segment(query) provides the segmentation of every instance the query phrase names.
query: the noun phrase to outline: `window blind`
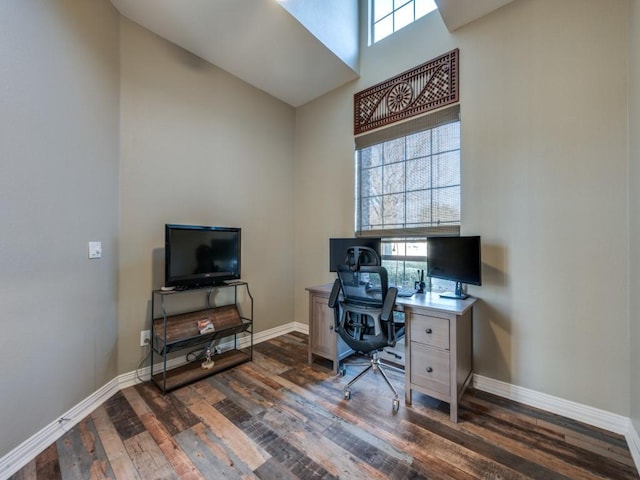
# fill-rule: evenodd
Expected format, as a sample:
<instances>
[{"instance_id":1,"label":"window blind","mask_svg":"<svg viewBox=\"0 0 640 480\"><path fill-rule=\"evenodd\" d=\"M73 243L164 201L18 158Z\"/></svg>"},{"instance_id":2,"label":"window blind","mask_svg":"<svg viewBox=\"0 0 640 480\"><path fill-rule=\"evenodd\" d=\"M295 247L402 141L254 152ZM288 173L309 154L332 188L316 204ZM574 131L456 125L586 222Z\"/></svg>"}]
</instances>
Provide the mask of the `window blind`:
<instances>
[{"instance_id":1,"label":"window blind","mask_svg":"<svg viewBox=\"0 0 640 480\"><path fill-rule=\"evenodd\" d=\"M390 237L443 235L460 233L460 133L459 104L451 107L382 129L356 137L356 235Z\"/></svg>"}]
</instances>

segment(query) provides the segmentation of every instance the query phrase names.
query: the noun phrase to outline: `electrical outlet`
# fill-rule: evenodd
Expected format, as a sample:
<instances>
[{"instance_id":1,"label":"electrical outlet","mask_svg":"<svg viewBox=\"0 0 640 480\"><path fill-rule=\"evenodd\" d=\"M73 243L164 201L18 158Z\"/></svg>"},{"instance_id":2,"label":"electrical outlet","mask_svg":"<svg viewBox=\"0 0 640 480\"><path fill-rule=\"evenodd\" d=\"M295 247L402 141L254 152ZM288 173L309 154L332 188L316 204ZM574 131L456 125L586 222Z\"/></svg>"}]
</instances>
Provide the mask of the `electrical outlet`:
<instances>
[{"instance_id":1,"label":"electrical outlet","mask_svg":"<svg viewBox=\"0 0 640 480\"><path fill-rule=\"evenodd\" d=\"M151 339L151 334L150 330L145 330L140 332L140 346L145 346L149 344Z\"/></svg>"}]
</instances>

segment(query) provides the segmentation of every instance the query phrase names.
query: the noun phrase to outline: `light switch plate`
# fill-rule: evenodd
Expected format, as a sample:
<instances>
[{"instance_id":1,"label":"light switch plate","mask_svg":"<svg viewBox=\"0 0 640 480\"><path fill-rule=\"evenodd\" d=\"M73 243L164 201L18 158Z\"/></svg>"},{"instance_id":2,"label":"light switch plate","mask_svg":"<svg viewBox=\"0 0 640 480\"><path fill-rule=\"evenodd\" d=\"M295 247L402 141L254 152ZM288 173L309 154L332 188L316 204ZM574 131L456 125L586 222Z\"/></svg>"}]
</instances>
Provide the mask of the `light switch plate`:
<instances>
[{"instance_id":1,"label":"light switch plate","mask_svg":"<svg viewBox=\"0 0 640 480\"><path fill-rule=\"evenodd\" d=\"M89 242L89 259L94 259L101 258L102 254L102 246L101 242Z\"/></svg>"}]
</instances>

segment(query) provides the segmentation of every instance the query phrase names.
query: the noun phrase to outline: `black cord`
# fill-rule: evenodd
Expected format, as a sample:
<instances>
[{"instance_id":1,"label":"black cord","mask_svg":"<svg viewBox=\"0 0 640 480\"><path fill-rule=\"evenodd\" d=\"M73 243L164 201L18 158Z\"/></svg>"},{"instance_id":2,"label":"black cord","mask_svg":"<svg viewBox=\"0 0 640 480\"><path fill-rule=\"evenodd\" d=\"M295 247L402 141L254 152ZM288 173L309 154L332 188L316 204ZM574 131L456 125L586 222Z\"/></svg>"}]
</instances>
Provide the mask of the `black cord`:
<instances>
[{"instance_id":1,"label":"black cord","mask_svg":"<svg viewBox=\"0 0 640 480\"><path fill-rule=\"evenodd\" d=\"M137 380L142 384L145 380L141 378L139 371L141 369L142 365L151 355L151 350L152 346L149 342L147 351L140 360L136 367L135 373Z\"/></svg>"},{"instance_id":2,"label":"black cord","mask_svg":"<svg viewBox=\"0 0 640 480\"><path fill-rule=\"evenodd\" d=\"M204 359L205 357L206 348L201 348L203 349L197 349L187 353L186 358L187 362L192 363L200 361Z\"/></svg>"}]
</instances>

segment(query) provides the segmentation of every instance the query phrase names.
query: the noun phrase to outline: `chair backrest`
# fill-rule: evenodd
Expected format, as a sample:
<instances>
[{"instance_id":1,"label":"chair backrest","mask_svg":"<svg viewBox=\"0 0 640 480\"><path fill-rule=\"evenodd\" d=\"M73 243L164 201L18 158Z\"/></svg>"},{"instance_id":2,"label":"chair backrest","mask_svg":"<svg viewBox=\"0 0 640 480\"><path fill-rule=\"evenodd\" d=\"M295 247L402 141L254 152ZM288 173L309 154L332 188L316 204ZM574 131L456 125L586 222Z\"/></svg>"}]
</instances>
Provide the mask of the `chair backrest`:
<instances>
[{"instance_id":1,"label":"chair backrest","mask_svg":"<svg viewBox=\"0 0 640 480\"><path fill-rule=\"evenodd\" d=\"M373 307L382 307L383 303L388 291L388 277L386 269L380 266L360 266L358 270L354 270L349 266L346 265L338 267L337 275L341 285L344 301L350 304Z\"/></svg>"},{"instance_id":2,"label":"chair backrest","mask_svg":"<svg viewBox=\"0 0 640 480\"><path fill-rule=\"evenodd\" d=\"M380 266L381 262L380 258L375 250L372 248L364 246L355 246L347 248L346 253L345 264L349 266L351 270L357 271L363 266Z\"/></svg>"},{"instance_id":3,"label":"chair backrest","mask_svg":"<svg viewBox=\"0 0 640 480\"><path fill-rule=\"evenodd\" d=\"M397 293L397 288L388 288L388 276L385 268L380 266L363 266L358 270L354 271L347 265L338 267L338 276L331 294L329 304L335 310L335 328L337 332L347 345L356 351L367 353L388 346L395 345L396 337L393 319L393 309ZM342 300L338 299L342 291Z\"/></svg>"}]
</instances>

